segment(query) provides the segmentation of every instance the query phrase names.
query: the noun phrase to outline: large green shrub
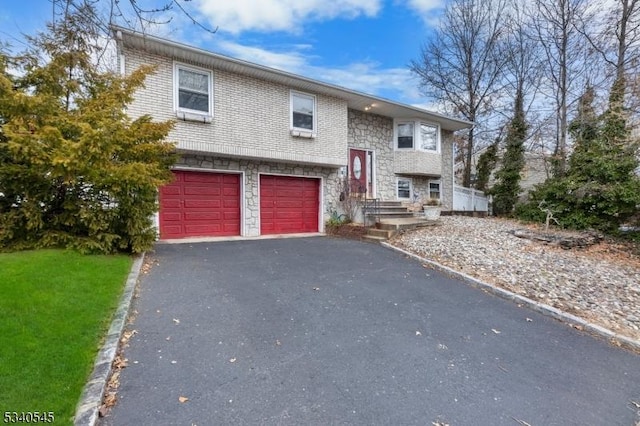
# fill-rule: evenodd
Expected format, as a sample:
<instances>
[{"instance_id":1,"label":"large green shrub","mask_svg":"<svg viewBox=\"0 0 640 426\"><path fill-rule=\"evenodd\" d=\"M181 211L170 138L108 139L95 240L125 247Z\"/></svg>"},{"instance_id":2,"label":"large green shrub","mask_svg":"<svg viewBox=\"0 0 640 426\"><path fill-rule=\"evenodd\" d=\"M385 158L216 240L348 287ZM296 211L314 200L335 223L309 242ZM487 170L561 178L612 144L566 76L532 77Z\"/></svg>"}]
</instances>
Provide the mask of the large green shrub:
<instances>
[{"instance_id":1,"label":"large green shrub","mask_svg":"<svg viewBox=\"0 0 640 426\"><path fill-rule=\"evenodd\" d=\"M91 61L92 50L78 30L78 14L70 16L68 21L33 40L33 49L19 56L0 55L0 248L11 249L50 246L63 246L90 252L143 251L149 248L155 239L151 218L157 207L157 188L171 179L170 167L174 161L175 145L164 140L172 127L172 122L153 122L148 115L132 121L126 114L126 108L152 69L146 66L126 77L98 71ZM9 68L19 71L10 75Z\"/></svg>"},{"instance_id":2,"label":"large green shrub","mask_svg":"<svg viewBox=\"0 0 640 426\"><path fill-rule=\"evenodd\" d=\"M635 173L638 163L636 154L637 142L631 139L629 130L626 125L625 116L615 92L611 94L610 107L603 116L597 117L592 108L593 92L590 88L581 100L578 117L571 125L570 130L575 142L574 151L569 160L569 168L565 176L548 180L531 192L529 203L517 207L516 212L519 217L524 219L539 220L546 215L539 209L541 203L552 211L556 220L564 227L579 229L593 228L610 233L615 233L619 227L636 214L640 205L640 179Z\"/></svg>"}]
</instances>

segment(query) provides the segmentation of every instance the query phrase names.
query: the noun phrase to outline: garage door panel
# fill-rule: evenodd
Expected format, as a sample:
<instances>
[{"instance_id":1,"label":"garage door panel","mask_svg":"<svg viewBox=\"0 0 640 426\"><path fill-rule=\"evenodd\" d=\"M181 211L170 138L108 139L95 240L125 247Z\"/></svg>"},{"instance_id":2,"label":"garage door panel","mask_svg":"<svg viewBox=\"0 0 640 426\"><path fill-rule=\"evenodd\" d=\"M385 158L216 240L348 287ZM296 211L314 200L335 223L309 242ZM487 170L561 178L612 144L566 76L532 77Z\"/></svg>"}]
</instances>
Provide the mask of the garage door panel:
<instances>
[{"instance_id":1,"label":"garage door panel","mask_svg":"<svg viewBox=\"0 0 640 426\"><path fill-rule=\"evenodd\" d=\"M286 221L301 221L304 217L304 215L302 211L277 211L274 218Z\"/></svg>"},{"instance_id":2,"label":"garage door panel","mask_svg":"<svg viewBox=\"0 0 640 426\"><path fill-rule=\"evenodd\" d=\"M222 189L218 187L208 186L192 186L194 187L188 186L190 187L185 187L184 192L185 196L219 196L222 194Z\"/></svg>"},{"instance_id":3,"label":"garage door panel","mask_svg":"<svg viewBox=\"0 0 640 426\"><path fill-rule=\"evenodd\" d=\"M305 228L301 229L299 224L294 222L282 222L278 227L280 232L291 232L289 233L305 231Z\"/></svg>"},{"instance_id":4,"label":"garage door panel","mask_svg":"<svg viewBox=\"0 0 640 426\"><path fill-rule=\"evenodd\" d=\"M220 234L223 230L221 225L206 224L200 225L189 225L185 226L186 232L190 235L199 235L197 236Z\"/></svg>"},{"instance_id":5,"label":"garage door panel","mask_svg":"<svg viewBox=\"0 0 640 426\"><path fill-rule=\"evenodd\" d=\"M223 176L219 174L215 173L195 172L188 172L186 171L181 174L181 179L186 183L219 183L223 180Z\"/></svg>"},{"instance_id":6,"label":"garage door panel","mask_svg":"<svg viewBox=\"0 0 640 426\"><path fill-rule=\"evenodd\" d=\"M167 196L174 195L180 195L181 192L179 187L175 186L165 186L161 188L161 192L162 194Z\"/></svg>"},{"instance_id":7,"label":"garage door panel","mask_svg":"<svg viewBox=\"0 0 640 426\"><path fill-rule=\"evenodd\" d=\"M184 171L174 171L174 181L160 189L160 235L162 239L173 238L181 238L201 236L227 236L240 234L240 174L228 174Z\"/></svg>"},{"instance_id":8,"label":"garage door panel","mask_svg":"<svg viewBox=\"0 0 640 426\"><path fill-rule=\"evenodd\" d=\"M167 212L164 217L165 221L170 221L168 222L175 221L180 221L182 216L180 212Z\"/></svg>"},{"instance_id":9,"label":"garage door panel","mask_svg":"<svg viewBox=\"0 0 640 426\"><path fill-rule=\"evenodd\" d=\"M185 208L190 209L220 209L223 205L223 201L218 199L185 199L184 204Z\"/></svg>"},{"instance_id":10,"label":"garage door panel","mask_svg":"<svg viewBox=\"0 0 640 426\"><path fill-rule=\"evenodd\" d=\"M319 188L320 179L315 178L293 177L262 175L260 181L260 210L261 234L309 232L318 232Z\"/></svg>"},{"instance_id":11,"label":"garage door panel","mask_svg":"<svg viewBox=\"0 0 640 426\"><path fill-rule=\"evenodd\" d=\"M239 193L238 188L230 188L226 187L222 189L222 192L224 196L235 196L239 195Z\"/></svg>"},{"instance_id":12,"label":"garage door panel","mask_svg":"<svg viewBox=\"0 0 640 426\"><path fill-rule=\"evenodd\" d=\"M185 213L184 218L187 221L196 223L199 222L204 222L203 225L211 221L218 221L222 219L224 215L220 212L214 211L202 211L200 212L191 212Z\"/></svg>"},{"instance_id":13,"label":"garage door panel","mask_svg":"<svg viewBox=\"0 0 640 426\"><path fill-rule=\"evenodd\" d=\"M181 204L179 199L168 199L164 198L163 205L165 209L179 209Z\"/></svg>"},{"instance_id":14,"label":"garage door panel","mask_svg":"<svg viewBox=\"0 0 640 426\"><path fill-rule=\"evenodd\" d=\"M288 200L284 199L286 200L278 200L276 204L278 209L295 209L299 208L301 203L304 203L304 200Z\"/></svg>"},{"instance_id":15,"label":"garage door panel","mask_svg":"<svg viewBox=\"0 0 640 426\"><path fill-rule=\"evenodd\" d=\"M287 190L279 189L277 193L277 198L280 199L292 199L301 198L303 195L302 191L294 190Z\"/></svg>"}]
</instances>

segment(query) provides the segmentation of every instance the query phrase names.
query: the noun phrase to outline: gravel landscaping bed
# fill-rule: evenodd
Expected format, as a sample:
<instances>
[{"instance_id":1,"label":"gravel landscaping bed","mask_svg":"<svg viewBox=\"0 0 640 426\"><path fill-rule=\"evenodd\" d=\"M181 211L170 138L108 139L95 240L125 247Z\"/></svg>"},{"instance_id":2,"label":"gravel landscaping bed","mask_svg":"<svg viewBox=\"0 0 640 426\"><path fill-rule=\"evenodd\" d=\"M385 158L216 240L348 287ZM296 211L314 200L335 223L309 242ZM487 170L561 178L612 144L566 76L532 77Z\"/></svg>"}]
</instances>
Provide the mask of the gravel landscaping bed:
<instances>
[{"instance_id":1,"label":"gravel landscaping bed","mask_svg":"<svg viewBox=\"0 0 640 426\"><path fill-rule=\"evenodd\" d=\"M519 229L542 234L544 228L515 221L491 218L476 218L456 216L441 217L441 225L409 231L395 237L389 242L393 245L512 292L557 308L575 315L625 336L640 340L640 256L634 247L605 239L588 247L568 249L541 241L517 237L513 233ZM580 237L579 233L555 232L564 237Z\"/></svg>"}]
</instances>

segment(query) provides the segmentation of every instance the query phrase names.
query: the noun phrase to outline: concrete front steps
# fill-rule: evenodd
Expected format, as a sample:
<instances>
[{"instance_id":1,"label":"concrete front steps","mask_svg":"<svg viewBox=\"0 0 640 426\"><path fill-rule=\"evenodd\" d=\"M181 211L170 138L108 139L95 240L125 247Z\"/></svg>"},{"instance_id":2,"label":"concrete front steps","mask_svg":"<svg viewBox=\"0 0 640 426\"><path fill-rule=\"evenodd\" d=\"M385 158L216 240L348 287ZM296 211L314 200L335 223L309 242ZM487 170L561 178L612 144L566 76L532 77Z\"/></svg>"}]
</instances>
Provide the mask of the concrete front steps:
<instances>
[{"instance_id":1,"label":"concrete front steps","mask_svg":"<svg viewBox=\"0 0 640 426\"><path fill-rule=\"evenodd\" d=\"M375 223L374 227L368 228L367 233L363 238L372 241L385 241L401 230L437 225L439 221L428 220L423 217L421 212L411 212L398 201L379 201L379 208L377 213L369 209L365 209L365 216L368 223Z\"/></svg>"},{"instance_id":2,"label":"concrete front steps","mask_svg":"<svg viewBox=\"0 0 640 426\"><path fill-rule=\"evenodd\" d=\"M389 219L385 219L375 224L375 227L368 227L367 234L362 237L363 239L371 241L386 241L400 231L403 230L413 229L423 227L440 225L438 220L428 220L422 217L404 217L406 218Z\"/></svg>"},{"instance_id":3,"label":"concrete front steps","mask_svg":"<svg viewBox=\"0 0 640 426\"><path fill-rule=\"evenodd\" d=\"M409 218L414 217L414 213L409 211L400 201L379 201L377 212L371 206L363 208L363 212L367 223L374 223L379 220L394 218Z\"/></svg>"}]
</instances>

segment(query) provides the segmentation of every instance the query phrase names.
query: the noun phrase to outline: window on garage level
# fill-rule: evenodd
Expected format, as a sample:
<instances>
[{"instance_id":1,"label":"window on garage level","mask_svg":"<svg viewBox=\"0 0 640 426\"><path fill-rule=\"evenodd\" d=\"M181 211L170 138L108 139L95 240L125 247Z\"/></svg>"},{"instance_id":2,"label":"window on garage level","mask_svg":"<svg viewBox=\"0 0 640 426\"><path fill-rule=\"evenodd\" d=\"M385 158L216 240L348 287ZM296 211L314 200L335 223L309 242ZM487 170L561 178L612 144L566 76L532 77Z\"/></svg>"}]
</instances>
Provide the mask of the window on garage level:
<instances>
[{"instance_id":1,"label":"window on garage level","mask_svg":"<svg viewBox=\"0 0 640 426\"><path fill-rule=\"evenodd\" d=\"M409 178L397 178L397 200L412 200L412 180Z\"/></svg>"},{"instance_id":2,"label":"window on garage level","mask_svg":"<svg viewBox=\"0 0 640 426\"><path fill-rule=\"evenodd\" d=\"M295 91L291 91L291 97L290 101L291 105L291 130L315 133L316 131L316 96Z\"/></svg>"},{"instance_id":3,"label":"window on garage level","mask_svg":"<svg viewBox=\"0 0 640 426\"><path fill-rule=\"evenodd\" d=\"M179 118L194 118L193 115L210 117L213 115L212 106L212 95L213 77L211 71L175 63L174 72L174 91L175 107ZM180 113L189 114L181 117Z\"/></svg>"},{"instance_id":4,"label":"window on garage level","mask_svg":"<svg viewBox=\"0 0 640 426\"><path fill-rule=\"evenodd\" d=\"M435 199L440 200L441 196L441 185L440 181L430 181L429 184L429 198L431 199Z\"/></svg>"}]
</instances>

